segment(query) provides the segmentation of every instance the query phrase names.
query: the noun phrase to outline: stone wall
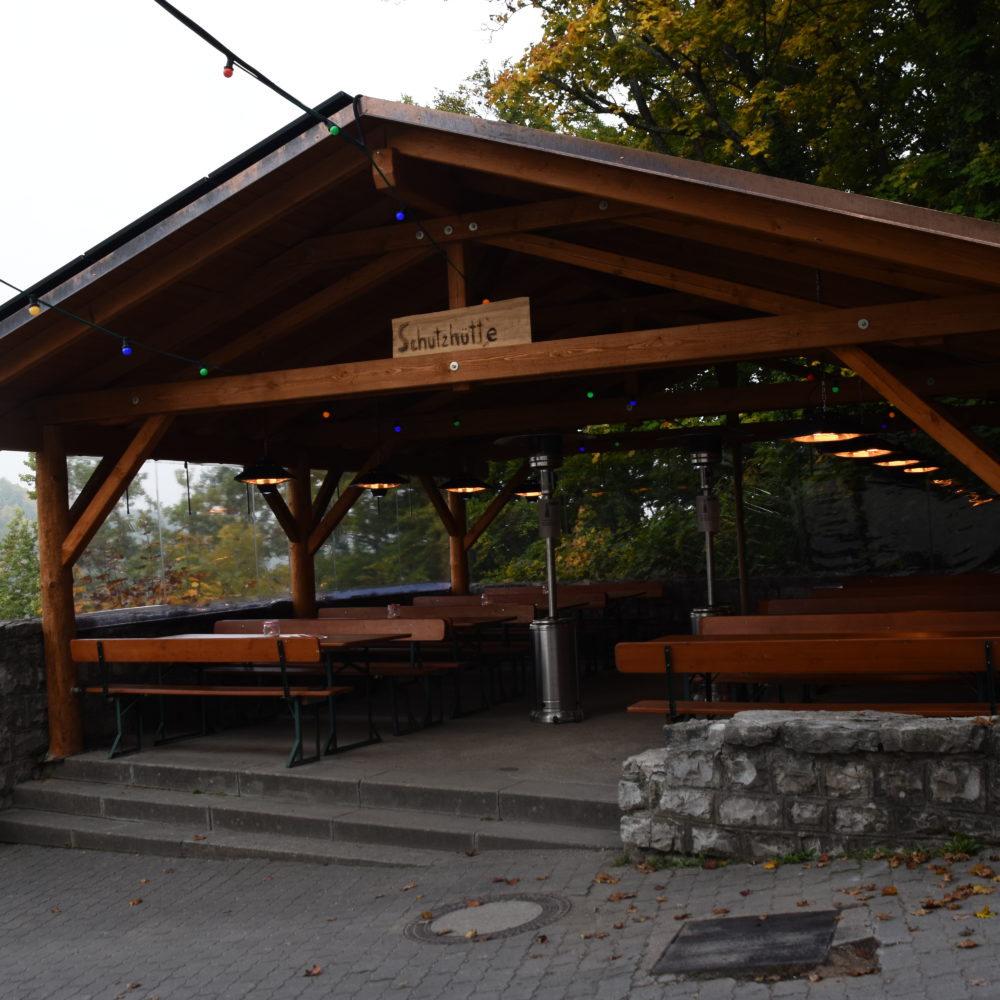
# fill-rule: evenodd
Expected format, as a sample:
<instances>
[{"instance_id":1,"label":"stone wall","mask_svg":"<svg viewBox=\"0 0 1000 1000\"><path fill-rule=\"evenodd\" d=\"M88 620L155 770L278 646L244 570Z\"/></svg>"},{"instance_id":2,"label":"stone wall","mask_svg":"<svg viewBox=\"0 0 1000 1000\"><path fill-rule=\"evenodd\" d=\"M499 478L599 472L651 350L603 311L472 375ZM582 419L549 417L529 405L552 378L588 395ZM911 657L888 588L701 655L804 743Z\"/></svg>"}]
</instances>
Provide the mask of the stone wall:
<instances>
[{"instance_id":1,"label":"stone wall","mask_svg":"<svg viewBox=\"0 0 1000 1000\"><path fill-rule=\"evenodd\" d=\"M727 721L695 721L665 726L665 745L626 760L620 790L622 840L630 854L659 852L756 859L810 850L837 854L870 847L934 846L961 832L985 843L1000 843L1000 730L981 719L934 719L866 711L840 713L755 711L741 713Z\"/></svg>"},{"instance_id":2,"label":"stone wall","mask_svg":"<svg viewBox=\"0 0 1000 1000\"><path fill-rule=\"evenodd\" d=\"M44 679L41 626L39 621L0 621L0 808L4 805L15 783L28 779L46 752L48 744L47 709Z\"/></svg>"}]
</instances>

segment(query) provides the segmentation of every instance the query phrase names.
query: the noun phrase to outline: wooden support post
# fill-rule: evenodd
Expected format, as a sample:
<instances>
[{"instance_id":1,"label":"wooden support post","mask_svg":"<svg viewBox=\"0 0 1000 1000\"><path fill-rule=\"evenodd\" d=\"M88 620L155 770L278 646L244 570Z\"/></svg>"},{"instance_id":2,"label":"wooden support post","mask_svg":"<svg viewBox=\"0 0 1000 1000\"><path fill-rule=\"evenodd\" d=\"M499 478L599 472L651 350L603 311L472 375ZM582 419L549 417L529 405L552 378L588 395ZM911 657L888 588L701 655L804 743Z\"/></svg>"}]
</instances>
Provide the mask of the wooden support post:
<instances>
[{"instance_id":1,"label":"wooden support post","mask_svg":"<svg viewBox=\"0 0 1000 1000\"><path fill-rule=\"evenodd\" d=\"M468 555L465 543L467 524L465 500L458 494L448 493L448 508L454 524L454 531L449 531L449 556L452 594L465 595L469 593L470 577ZM464 243L451 243L446 246L447 260L446 266L449 308L455 309L467 306L466 256Z\"/></svg>"},{"instance_id":2,"label":"wooden support post","mask_svg":"<svg viewBox=\"0 0 1000 1000\"><path fill-rule=\"evenodd\" d=\"M466 502L460 494L448 493L448 508L456 529L455 533L449 535L449 543L451 590L453 595L465 595L469 593L469 569L468 554L465 544L467 526L466 515Z\"/></svg>"},{"instance_id":3,"label":"wooden support post","mask_svg":"<svg viewBox=\"0 0 1000 1000\"><path fill-rule=\"evenodd\" d=\"M293 468L294 476L289 485L290 508L294 523L294 531L290 538L290 569L293 618L316 618L317 606L314 557L308 545L313 523L313 510L310 483L310 471L307 461L300 455Z\"/></svg>"},{"instance_id":4,"label":"wooden support post","mask_svg":"<svg viewBox=\"0 0 1000 1000\"><path fill-rule=\"evenodd\" d=\"M37 452L36 481L40 574L43 617L42 622L48 707L49 759L59 759L83 750L82 706L72 689L77 685L76 668L70 653L70 642L75 632L72 565L63 562L63 547L70 530L68 480L66 454L61 428L47 424L42 430L42 448Z\"/></svg>"}]
</instances>

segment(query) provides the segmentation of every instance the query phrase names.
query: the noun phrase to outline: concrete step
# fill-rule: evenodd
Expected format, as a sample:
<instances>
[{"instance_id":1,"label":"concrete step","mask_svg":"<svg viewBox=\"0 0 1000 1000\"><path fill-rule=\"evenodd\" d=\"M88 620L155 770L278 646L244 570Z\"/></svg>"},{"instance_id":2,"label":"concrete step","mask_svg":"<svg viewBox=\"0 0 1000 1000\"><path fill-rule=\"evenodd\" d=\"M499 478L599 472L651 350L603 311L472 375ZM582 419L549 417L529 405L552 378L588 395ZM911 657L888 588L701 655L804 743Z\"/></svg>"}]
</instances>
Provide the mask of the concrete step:
<instances>
[{"instance_id":1,"label":"concrete step","mask_svg":"<svg viewBox=\"0 0 1000 1000\"><path fill-rule=\"evenodd\" d=\"M0 842L117 852L166 857L222 858L261 858L309 863L380 867L429 867L442 861L441 852L394 846L325 841L314 838L220 830L192 834L191 828L160 823L74 815L13 807L0 812Z\"/></svg>"},{"instance_id":2,"label":"concrete step","mask_svg":"<svg viewBox=\"0 0 1000 1000\"><path fill-rule=\"evenodd\" d=\"M581 822L573 824L539 821L532 811L533 795L512 800L509 817L488 813L479 816L453 815L444 812L327 801L300 801L281 797L243 796L50 778L17 785L13 804L23 817L30 811L130 824L143 823L186 832L185 843L192 835L223 833L247 837L291 837L298 840L329 841L414 848L433 851L456 852L491 849L556 848L614 848L620 845L618 830ZM580 807L582 819L587 809Z\"/></svg>"},{"instance_id":3,"label":"concrete step","mask_svg":"<svg viewBox=\"0 0 1000 1000\"><path fill-rule=\"evenodd\" d=\"M412 810L478 818L595 828L617 833L620 819L616 787L605 784L528 779L488 772L450 774L446 767L433 770L398 768L372 774L355 768L345 759L336 767L323 767L318 763L302 769L276 768L272 771L190 767L126 758L111 760L94 754L68 758L48 772L54 777L68 781L96 782L170 790L186 793L223 794L246 801L253 798L278 799L291 802Z\"/></svg>"}]
</instances>

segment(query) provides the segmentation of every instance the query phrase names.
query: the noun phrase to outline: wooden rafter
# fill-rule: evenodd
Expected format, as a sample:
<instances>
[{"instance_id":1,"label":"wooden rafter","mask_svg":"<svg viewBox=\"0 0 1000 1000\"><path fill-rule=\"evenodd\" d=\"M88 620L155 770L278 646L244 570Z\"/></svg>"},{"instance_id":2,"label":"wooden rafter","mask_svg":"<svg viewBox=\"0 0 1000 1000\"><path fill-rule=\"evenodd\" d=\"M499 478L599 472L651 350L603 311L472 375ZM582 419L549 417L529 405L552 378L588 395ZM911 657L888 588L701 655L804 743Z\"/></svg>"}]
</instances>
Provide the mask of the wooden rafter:
<instances>
[{"instance_id":1,"label":"wooden rafter","mask_svg":"<svg viewBox=\"0 0 1000 1000\"><path fill-rule=\"evenodd\" d=\"M362 168L361 160L347 155L331 162L327 159L296 175L240 212L229 216L195 241L188 242L157 262L156 267L141 268L135 275L119 282L113 292L92 301L86 317L96 324L113 327L119 315L191 274L200 266L272 222L294 205L304 203L341 182ZM9 359L0 373L0 385L8 383L32 368L43 363L92 331L90 326L71 323L54 334L36 339L31 350L19 352L16 359ZM235 179L177 214L196 216L206 205L215 204L236 188L239 180ZM148 242L149 234L142 234L142 246ZM57 291L47 296L51 300L59 296Z\"/></svg>"}]
</instances>

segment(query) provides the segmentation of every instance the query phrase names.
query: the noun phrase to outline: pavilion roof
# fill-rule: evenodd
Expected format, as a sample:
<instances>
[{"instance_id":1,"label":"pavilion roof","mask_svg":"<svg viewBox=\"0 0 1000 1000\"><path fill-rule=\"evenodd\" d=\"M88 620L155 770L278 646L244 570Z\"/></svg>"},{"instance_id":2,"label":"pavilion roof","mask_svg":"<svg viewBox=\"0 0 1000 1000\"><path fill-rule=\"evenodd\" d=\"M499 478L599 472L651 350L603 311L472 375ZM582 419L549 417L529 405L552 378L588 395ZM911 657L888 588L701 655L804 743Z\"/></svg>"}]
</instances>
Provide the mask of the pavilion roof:
<instances>
[{"instance_id":1,"label":"pavilion roof","mask_svg":"<svg viewBox=\"0 0 1000 1000\"><path fill-rule=\"evenodd\" d=\"M497 438L540 431L574 436L588 426L756 412L889 399L998 490L1000 465L973 429L999 422L993 399L1000 348L1000 225L623 147L384 101L338 95L324 106L344 135L302 118L29 291L52 306L32 319L23 297L0 309L1 449L36 450L45 425L59 425L69 453L114 457L132 449L145 457L244 464L262 453L322 469L357 469L379 451L404 471L443 473L472 457L506 455ZM529 298L533 342L482 350L392 358L392 319L470 303ZM777 385L740 381L737 361L755 361L793 376ZM829 362L862 376L805 380L811 361Z\"/></svg>"}]
</instances>

